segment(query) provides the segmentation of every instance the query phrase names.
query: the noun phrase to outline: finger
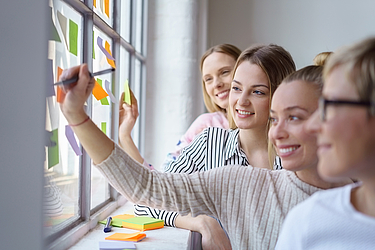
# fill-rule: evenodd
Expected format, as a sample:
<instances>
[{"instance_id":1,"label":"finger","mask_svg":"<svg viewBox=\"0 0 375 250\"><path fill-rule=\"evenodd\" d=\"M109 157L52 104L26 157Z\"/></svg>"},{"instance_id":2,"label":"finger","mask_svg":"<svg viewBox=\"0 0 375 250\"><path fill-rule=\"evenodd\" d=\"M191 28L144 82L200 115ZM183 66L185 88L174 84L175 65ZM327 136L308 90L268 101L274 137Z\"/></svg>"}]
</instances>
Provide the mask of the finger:
<instances>
[{"instance_id":1,"label":"finger","mask_svg":"<svg viewBox=\"0 0 375 250\"><path fill-rule=\"evenodd\" d=\"M80 65L77 66L76 66L63 70L63 71L59 78L59 81L61 81L65 80L70 79L78 75L80 70Z\"/></svg>"},{"instance_id":2,"label":"finger","mask_svg":"<svg viewBox=\"0 0 375 250\"><path fill-rule=\"evenodd\" d=\"M133 93L131 89L130 90L131 100L132 104L133 104L137 107L138 107L137 103L137 99L136 99L134 94Z\"/></svg>"},{"instance_id":3,"label":"finger","mask_svg":"<svg viewBox=\"0 0 375 250\"><path fill-rule=\"evenodd\" d=\"M124 100L125 92L122 92L119 102L119 108L120 110L123 109Z\"/></svg>"},{"instance_id":4,"label":"finger","mask_svg":"<svg viewBox=\"0 0 375 250\"><path fill-rule=\"evenodd\" d=\"M77 90L82 91L87 94L87 92L91 91L93 87L93 80L89 73L88 69L87 64L83 64L80 68L78 78L79 76L76 88Z\"/></svg>"}]
</instances>

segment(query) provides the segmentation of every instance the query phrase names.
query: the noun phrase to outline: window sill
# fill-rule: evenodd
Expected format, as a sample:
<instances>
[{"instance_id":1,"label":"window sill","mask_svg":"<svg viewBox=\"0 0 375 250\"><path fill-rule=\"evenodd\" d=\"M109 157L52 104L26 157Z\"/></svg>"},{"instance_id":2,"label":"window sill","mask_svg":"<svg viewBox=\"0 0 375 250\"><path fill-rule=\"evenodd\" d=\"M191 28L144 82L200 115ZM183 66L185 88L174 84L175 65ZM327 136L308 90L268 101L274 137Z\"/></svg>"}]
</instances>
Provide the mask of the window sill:
<instances>
[{"instance_id":1,"label":"window sill","mask_svg":"<svg viewBox=\"0 0 375 250\"><path fill-rule=\"evenodd\" d=\"M189 244L190 236L190 231L188 230L168 227L165 227L161 229L145 231L147 237L143 240L135 244L138 250L161 249L187 249ZM89 233L85 235L73 246L68 249L74 250L99 249L99 241L104 241L106 237L114 233L120 232L127 233L134 233L135 231L130 229L120 228L112 228L112 233L103 233L103 225L97 224ZM133 204L129 202L125 202L127 203L111 213L111 215L126 214L133 214Z\"/></svg>"}]
</instances>

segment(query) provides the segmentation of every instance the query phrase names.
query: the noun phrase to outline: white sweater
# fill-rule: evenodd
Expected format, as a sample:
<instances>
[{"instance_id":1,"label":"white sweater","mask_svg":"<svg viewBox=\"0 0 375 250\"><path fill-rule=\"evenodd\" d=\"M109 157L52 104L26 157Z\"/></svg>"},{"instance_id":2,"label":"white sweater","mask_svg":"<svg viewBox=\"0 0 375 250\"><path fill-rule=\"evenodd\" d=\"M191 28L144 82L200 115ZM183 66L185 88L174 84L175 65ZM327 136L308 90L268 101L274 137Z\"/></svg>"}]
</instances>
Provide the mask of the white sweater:
<instances>
[{"instance_id":1,"label":"white sweater","mask_svg":"<svg viewBox=\"0 0 375 250\"><path fill-rule=\"evenodd\" d=\"M219 219L228 233L233 249L274 249L283 220L290 209L320 189L305 183L298 179L294 172L283 170L274 171L258 168L238 166L228 166L208 171L191 174L180 174L162 173L151 171L135 161L116 145L111 155L97 167L108 179L112 186L133 203L138 203L165 210L179 212L182 216L191 213L193 217L202 214L211 215Z\"/></svg>"}]
</instances>

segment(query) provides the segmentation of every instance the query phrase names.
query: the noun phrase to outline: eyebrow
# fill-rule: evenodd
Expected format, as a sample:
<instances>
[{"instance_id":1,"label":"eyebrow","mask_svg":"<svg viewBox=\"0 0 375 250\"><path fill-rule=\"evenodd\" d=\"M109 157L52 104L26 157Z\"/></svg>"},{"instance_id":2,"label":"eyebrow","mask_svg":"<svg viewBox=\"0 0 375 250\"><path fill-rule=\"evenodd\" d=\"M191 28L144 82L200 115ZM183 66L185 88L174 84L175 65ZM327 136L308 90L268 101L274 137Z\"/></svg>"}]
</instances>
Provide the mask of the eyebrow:
<instances>
[{"instance_id":1,"label":"eyebrow","mask_svg":"<svg viewBox=\"0 0 375 250\"><path fill-rule=\"evenodd\" d=\"M269 87L263 84L254 84L256 85L251 85L251 87L264 87L269 88ZM235 84L244 85L242 83L234 79L231 81L237 83Z\"/></svg>"},{"instance_id":2,"label":"eyebrow","mask_svg":"<svg viewBox=\"0 0 375 250\"><path fill-rule=\"evenodd\" d=\"M289 107L283 110L284 111L289 111L297 109L302 110L309 113L310 112L306 109L299 106L292 106L290 107ZM274 110L270 109L270 113L276 113Z\"/></svg>"}]
</instances>

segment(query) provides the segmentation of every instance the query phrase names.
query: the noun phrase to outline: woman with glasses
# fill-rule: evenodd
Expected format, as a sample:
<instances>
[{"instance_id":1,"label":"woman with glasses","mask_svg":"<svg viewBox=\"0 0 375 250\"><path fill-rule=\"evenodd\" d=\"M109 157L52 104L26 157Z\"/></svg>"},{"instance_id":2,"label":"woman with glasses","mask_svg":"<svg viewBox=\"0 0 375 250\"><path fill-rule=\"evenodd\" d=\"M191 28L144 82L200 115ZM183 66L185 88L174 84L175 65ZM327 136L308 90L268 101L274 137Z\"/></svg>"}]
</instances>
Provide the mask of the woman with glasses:
<instances>
[{"instance_id":1,"label":"woman with glasses","mask_svg":"<svg viewBox=\"0 0 375 250\"><path fill-rule=\"evenodd\" d=\"M321 66L310 66L293 73L283 81L274 94L271 106L271 127L269 131L269 137L281 159L286 170L275 171L251 166L228 166L190 175L163 173L149 170L134 160L103 134L91 120L87 120L87 116L84 111L83 106L93 87L94 81L89 77L87 65L72 68L63 72L61 81L75 75L80 75L77 84L66 89L66 97L61 106L62 111L70 124L81 124L72 127L83 146L92 158L97 167L106 177L114 188L124 195L127 199L135 203L141 203L154 207L171 211L178 211L182 216L190 213L194 216L203 215L210 215L219 219L228 233L233 249L274 249L283 220L290 209L317 191L342 185L342 183L332 184L321 179L317 173L316 138L305 132L304 127L308 119L317 108L322 85Z\"/></svg>"},{"instance_id":2,"label":"woman with glasses","mask_svg":"<svg viewBox=\"0 0 375 250\"><path fill-rule=\"evenodd\" d=\"M318 135L318 154L319 158L318 171L325 180L335 180L343 178L351 178L359 181L354 184L331 190L317 193L307 200L294 208L287 216L276 249L374 249L375 245L375 38L371 38L336 52L328 62L324 72L325 84L323 91L323 96L320 100L319 109L308 124L309 131Z\"/></svg>"}]
</instances>

